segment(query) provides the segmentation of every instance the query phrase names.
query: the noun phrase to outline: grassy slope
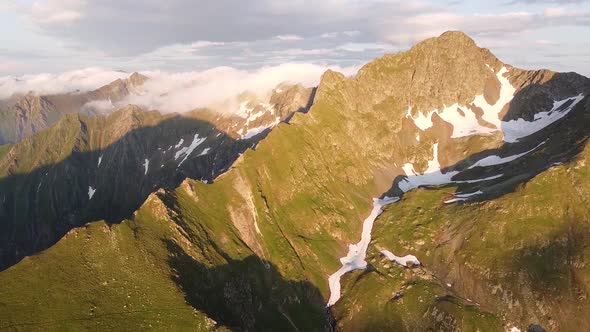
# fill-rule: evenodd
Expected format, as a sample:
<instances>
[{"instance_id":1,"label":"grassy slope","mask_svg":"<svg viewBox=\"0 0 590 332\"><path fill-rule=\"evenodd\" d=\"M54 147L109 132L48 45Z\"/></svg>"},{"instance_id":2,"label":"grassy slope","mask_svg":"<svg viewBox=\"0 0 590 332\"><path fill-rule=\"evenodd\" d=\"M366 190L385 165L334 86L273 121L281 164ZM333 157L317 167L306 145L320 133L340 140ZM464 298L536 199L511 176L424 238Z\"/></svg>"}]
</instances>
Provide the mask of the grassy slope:
<instances>
[{"instance_id":1,"label":"grassy slope","mask_svg":"<svg viewBox=\"0 0 590 332\"><path fill-rule=\"evenodd\" d=\"M388 207L375 224L373 241L368 258L376 271L368 273L356 273L348 279L342 303L337 305L336 314L342 326L364 328L393 321L403 330L422 329L438 321L466 330L501 330L514 324L522 329L533 323L539 323L551 330L585 330L589 328L585 315L590 309L587 293L590 285L590 270L587 258L590 254L590 210L586 201L590 190L590 176L586 163L590 156L590 148L586 149L576 160L541 174L514 192L489 202L446 205L442 203L455 189L450 187L436 190L419 190L407 194L401 202ZM424 268L408 270L388 261L379 253L379 249L387 249L398 255L414 254L422 261ZM432 314L433 307L441 306L441 296L450 296L456 304L446 308L447 314L431 321L419 318ZM418 290L403 291L404 285L418 284ZM404 295L401 300L392 300L394 293L401 290ZM417 299L421 307L410 308Z\"/></svg>"},{"instance_id":2,"label":"grassy slope","mask_svg":"<svg viewBox=\"0 0 590 332\"><path fill-rule=\"evenodd\" d=\"M0 275L2 298L0 302L0 328L14 328L18 330L53 330L108 329L133 330L150 328L182 330L201 329L212 325L205 315L194 310L184 299L183 293L172 280L172 271L167 262L168 252L163 239L178 236L167 224L148 217L142 219L141 225L133 221L110 227L102 222L88 224L87 227L74 230L52 248L39 255L30 257Z\"/></svg>"},{"instance_id":3,"label":"grassy slope","mask_svg":"<svg viewBox=\"0 0 590 332\"><path fill-rule=\"evenodd\" d=\"M31 321L31 313L39 313L37 322L57 321L53 327L100 326L103 320L90 318L114 312L125 312L125 307L157 310L162 307L183 308L182 294L187 296L187 302L206 311L211 309L190 296L213 291L200 289L196 285L171 279L171 270L178 270L168 256L176 256L178 249L162 246L162 238L169 237L166 228L159 223L163 218L181 226L183 236L174 242L184 243L194 264L179 263L187 275L200 275L205 272L190 271L190 265L200 265L219 271L218 266L228 265L234 270L252 269L253 263L240 265L255 253L274 264L271 268L277 291L291 293L281 305L274 304L271 296L260 302L268 314L255 316L259 325L274 316L287 317L298 326L311 328L324 325L324 298L327 294L327 275L338 268L338 259L345 251L345 243L356 241L365 212L370 209L370 198L382 191L390 184L393 175L386 176L380 189L373 179L378 169L388 169L384 151L394 151L392 136L382 134L391 131L395 121L384 121L389 110L374 114L347 112L343 99L354 97L329 94L350 93L356 88L338 77L335 87L324 92L324 96L309 114L296 114L290 125L280 124L255 151L248 151L234 169L211 185L189 180L174 192L163 196L169 209L160 213L157 207L147 204L131 222L112 227L112 232L93 231L77 238L69 235L57 245L38 256L26 260L1 274L1 292L9 300L4 301L3 321L19 324ZM204 320L184 308L168 314L162 326L173 324L196 324ZM232 318L226 325L249 323L250 319L231 312L226 303L215 304L209 315L214 318L221 312ZM156 324L154 314L137 314L133 317L146 324ZM373 127L368 136L351 137L347 133L365 131L369 126ZM259 279L268 279L268 272L241 273ZM122 282L118 285L101 284L114 278ZM150 287L136 291L135 286L154 282ZM276 326L285 327L285 319L280 318ZM141 211L157 216L153 219L143 216ZM123 318L121 324L137 324ZM116 241L106 234L117 234ZM85 256L90 265L81 264ZM261 234L255 231L255 219ZM92 303L97 304L91 317ZM143 292L144 300L135 292ZM93 224L89 229L102 228ZM151 267L150 258L157 267ZM311 287L308 280L319 288ZM226 291L217 289L213 294Z\"/></svg>"},{"instance_id":4,"label":"grassy slope","mask_svg":"<svg viewBox=\"0 0 590 332\"><path fill-rule=\"evenodd\" d=\"M194 223L194 212L186 203L193 203L194 197L180 187L175 193L152 195L132 219L117 225L108 225L102 222L89 223L86 227L73 230L56 245L37 256L28 257L17 265L0 274L0 293L4 294L0 302L0 327L28 330L52 330L107 329L134 330L150 328L180 330L208 330L226 326L239 326L257 330L269 328L293 329L293 324L311 331L326 324L319 291L309 283L285 280L275 266L256 257L236 235L236 230L230 225L212 219Z\"/></svg>"}]
</instances>

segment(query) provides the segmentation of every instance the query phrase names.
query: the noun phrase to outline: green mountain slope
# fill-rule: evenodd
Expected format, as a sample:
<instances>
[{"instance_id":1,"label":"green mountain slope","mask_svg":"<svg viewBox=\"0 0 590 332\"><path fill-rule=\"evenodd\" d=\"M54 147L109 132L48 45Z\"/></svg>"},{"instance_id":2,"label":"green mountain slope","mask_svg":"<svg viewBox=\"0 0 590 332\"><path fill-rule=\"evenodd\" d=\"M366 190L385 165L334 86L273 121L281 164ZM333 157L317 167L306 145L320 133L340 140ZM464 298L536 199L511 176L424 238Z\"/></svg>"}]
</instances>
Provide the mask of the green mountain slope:
<instances>
[{"instance_id":1,"label":"green mountain slope","mask_svg":"<svg viewBox=\"0 0 590 332\"><path fill-rule=\"evenodd\" d=\"M400 202L388 207L376 221L367 257L370 267L367 271L352 273L346 277L343 298L334 306L334 314L340 328L347 330L372 330L387 326L399 330L484 330L499 331L517 327L524 331L531 324L540 324L549 330L570 331L589 329L585 315L590 309L587 295L590 277L587 259L590 242L587 230L590 210L586 202L590 188L590 180L587 165L590 149L587 145L590 102L586 101L585 106L577 109L564 121L551 128L545 133L549 138L544 147L512 164L520 176L530 176L522 170L532 170L548 162L554 166L524 183L516 180L516 175L496 184L483 186L483 190L496 189L502 191L501 195L492 190L478 202L462 204L445 204L455 193L482 189L468 185L426 188L405 194ZM400 256L415 255L422 263L421 267L406 268L387 259L382 250L388 250ZM504 164L502 172L514 171Z\"/></svg>"},{"instance_id":2,"label":"green mountain slope","mask_svg":"<svg viewBox=\"0 0 590 332\"><path fill-rule=\"evenodd\" d=\"M283 85L282 93L274 93L269 104L262 107L259 102L249 101L242 115L225 115L206 109L181 114L161 114L155 111L147 112L135 106L128 106L107 116L90 117L82 114L69 114L53 126L14 145L2 147L0 165L0 268L5 268L25 256L39 251L54 243L66 232L89 221L105 219L109 222L117 222L131 215L141 204L149 194L158 188L176 188L186 176L208 182L225 171L239 155L262 139L277 122L286 120L295 112L305 111L311 102L312 89Z\"/></svg>"},{"instance_id":3,"label":"green mountain slope","mask_svg":"<svg viewBox=\"0 0 590 332\"><path fill-rule=\"evenodd\" d=\"M281 327L296 331L295 326L309 330L318 330L327 324L319 291L308 282L285 279L272 264L256 256L240 238L238 230L228 223L196 219L190 182L186 182L174 193L166 194L162 191L152 194L132 219L111 227L103 222L91 223L82 228L72 230L56 245L39 255L28 258L0 274L3 297L0 303L0 327L30 330L91 328L96 329L144 329L205 330L224 326L244 328L248 330L271 329Z\"/></svg>"},{"instance_id":4,"label":"green mountain slope","mask_svg":"<svg viewBox=\"0 0 590 332\"><path fill-rule=\"evenodd\" d=\"M440 266L440 272L453 265L439 257L459 255L467 248L461 227L466 223L475 234L485 231L518 211L502 211L497 205L515 194L523 197L515 209L539 204L521 186L551 174L554 162L570 162L584 149L587 137L589 80L577 74L559 74L546 71L524 71L505 65L462 33L453 32L422 42L407 52L386 56L363 67L356 77L348 78L331 71L324 74L309 113L295 113L291 120L274 128L258 146L239 157L229 171L208 184L188 179L177 188L154 193L130 220L110 227L91 224L87 227L134 235L117 237L115 244L120 248L139 247L131 264L121 259L130 253L101 255L103 233L83 235L87 248L79 249L75 235L84 230L74 230L57 245L0 273L0 280L27 279L26 288L10 287L8 282L0 282L0 292L13 299L23 293L38 294L45 288L37 275L45 275L52 287L67 288L82 266L70 260L88 252L87 287L98 287L93 265L107 266L119 281L130 267L150 272L149 280L176 289L161 295L158 290L139 289L155 300L144 308L158 310L157 300L176 301L183 295L185 303L224 326L249 330L279 329L318 330L327 328L329 322L341 330L379 329L422 330L503 330L510 324L542 323L546 326L566 326L568 317L550 313L548 306L512 313L499 307L500 300L473 291L477 278L467 275L437 272L429 266ZM342 298L326 313L325 304L332 290L327 279L343 265L340 258L356 248L347 246L360 240L364 220L371 212L371 199L385 194L402 198L375 221L375 239L368 247L368 269L345 274L342 280ZM72 286L74 308L63 311L48 311L30 295L24 302L32 312L40 311L57 318L86 317L88 326L99 323L85 308L100 296L102 313L111 303L120 303L120 295L134 291L131 281L115 294L102 295ZM485 266L490 248L475 246L469 254L470 263L482 265L481 275L496 281L489 266L499 267L499 275L511 275L501 283L516 284L526 264ZM415 240L427 250L407 251L424 261L423 268L404 270L382 259L377 250L386 249L399 254ZM16 302L6 302L0 311L14 326L31 320L14 314ZM454 182L458 190L448 189L404 193L417 186ZM444 235L449 226L458 245L447 247L431 239ZM454 283L463 278L467 284L449 288L432 276ZM440 200L465 197L466 203L445 205ZM474 214L490 206L480 222L474 225ZM192 325L205 321L201 314L187 318ZM455 260L457 269L469 267L468 261ZM68 276L49 272L53 268L67 271ZM146 315L137 322L150 322L154 315ZM148 268L151 256L159 268ZM391 300L401 288L401 301ZM550 244L552 238L545 235L539 238ZM539 214L549 216L551 210L542 209ZM142 248L152 248L148 256Z\"/></svg>"}]
</instances>

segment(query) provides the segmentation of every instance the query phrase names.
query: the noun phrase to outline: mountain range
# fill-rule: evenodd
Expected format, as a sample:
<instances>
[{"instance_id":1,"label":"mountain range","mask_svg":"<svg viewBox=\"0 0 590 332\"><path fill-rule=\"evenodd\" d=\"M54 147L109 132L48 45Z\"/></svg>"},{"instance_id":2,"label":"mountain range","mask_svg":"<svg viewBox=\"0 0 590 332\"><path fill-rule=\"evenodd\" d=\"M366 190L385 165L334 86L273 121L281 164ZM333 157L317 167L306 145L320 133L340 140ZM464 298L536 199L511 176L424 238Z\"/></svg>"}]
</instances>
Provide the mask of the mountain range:
<instances>
[{"instance_id":1,"label":"mountain range","mask_svg":"<svg viewBox=\"0 0 590 332\"><path fill-rule=\"evenodd\" d=\"M131 105L107 113L89 112L82 106L97 100L119 101L150 79L138 74L91 92L52 96L29 94L2 103L2 119L0 155L0 294L0 328L20 330L105 329L241 330L446 331L589 331L590 292L590 210L586 204L590 183L586 162L590 129L590 79L574 73L519 69L504 63L461 32L449 32L419 43L407 51L383 56L363 66L353 78L328 70L314 89L285 83L273 90L267 101L247 92L239 96L235 113L202 108L184 114L163 114Z\"/></svg>"}]
</instances>

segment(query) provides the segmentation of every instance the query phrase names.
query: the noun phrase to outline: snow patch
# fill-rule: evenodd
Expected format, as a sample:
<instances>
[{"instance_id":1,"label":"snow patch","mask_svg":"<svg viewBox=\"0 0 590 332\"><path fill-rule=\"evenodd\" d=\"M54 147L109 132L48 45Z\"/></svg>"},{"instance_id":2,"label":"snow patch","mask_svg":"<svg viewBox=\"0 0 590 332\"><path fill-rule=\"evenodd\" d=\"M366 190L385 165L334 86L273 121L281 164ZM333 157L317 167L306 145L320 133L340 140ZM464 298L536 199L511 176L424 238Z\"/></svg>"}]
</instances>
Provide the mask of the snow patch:
<instances>
[{"instance_id":1,"label":"snow patch","mask_svg":"<svg viewBox=\"0 0 590 332\"><path fill-rule=\"evenodd\" d=\"M250 113L253 111L253 108L249 107L249 101L245 101L241 103L240 103L238 111L235 114L243 118L248 118Z\"/></svg>"},{"instance_id":2,"label":"snow patch","mask_svg":"<svg viewBox=\"0 0 590 332\"><path fill-rule=\"evenodd\" d=\"M245 134L241 135L241 139L248 139L258 135L265 131L265 130L269 128L270 127L264 126L254 128L250 129L249 128Z\"/></svg>"},{"instance_id":3,"label":"snow patch","mask_svg":"<svg viewBox=\"0 0 590 332\"><path fill-rule=\"evenodd\" d=\"M428 161L428 167L426 171L426 173L435 172L439 171L441 167L441 166L438 159L438 143L433 144L433 159Z\"/></svg>"},{"instance_id":4,"label":"snow patch","mask_svg":"<svg viewBox=\"0 0 590 332\"><path fill-rule=\"evenodd\" d=\"M275 113L275 106L269 103L261 103L260 105L264 108L266 112L268 112L272 115L276 114Z\"/></svg>"},{"instance_id":5,"label":"snow patch","mask_svg":"<svg viewBox=\"0 0 590 332\"><path fill-rule=\"evenodd\" d=\"M432 115L436 111L431 111L428 115L424 115L422 112L418 112L418 113L417 117L413 117L411 114L412 110L412 107L409 107L407 111L406 117L412 120L413 120L414 123L420 130L424 131L429 128L433 126L433 123L431 119Z\"/></svg>"},{"instance_id":6,"label":"snow patch","mask_svg":"<svg viewBox=\"0 0 590 332\"><path fill-rule=\"evenodd\" d=\"M145 170L144 171L144 175L147 175L149 167L149 160L147 158L144 160L144 164L143 165Z\"/></svg>"},{"instance_id":7,"label":"snow patch","mask_svg":"<svg viewBox=\"0 0 590 332\"><path fill-rule=\"evenodd\" d=\"M100 167L103 157L103 155L102 155L98 158L97 167Z\"/></svg>"},{"instance_id":8,"label":"snow patch","mask_svg":"<svg viewBox=\"0 0 590 332\"><path fill-rule=\"evenodd\" d=\"M199 138L198 132L196 135L195 133L193 140L189 146L188 147L184 147L175 153L175 160L177 160L182 156L184 155L184 157L180 163L178 164L179 168L184 162L196 148L206 140L206 136L205 138Z\"/></svg>"},{"instance_id":9,"label":"snow patch","mask_svg":"<svg viewBox=\"0 0 590 332\"><path fill-rule=\"evenodd\" d=\"M184 139L182 138L181 138L178 143L173 147L176 149L177 149L184 143Z\"/></svg>"},{"instance_id":10,"label":"snow patch","mask_svg":"<svg viewBox=\"0 0 590 332\"><path fill-rule=\"evenodd\" d=\"M534 121L527 121L521 118L519 119L501 123L502 130L504 133L504 141L510 143L518 142L521 138L529 136L541 130L567 115L579 102L583 100L585 96L582 94L554 102L552 109L547 112L541 112L534 114Z\"/></svg>"},{"instance_id":11,"label":"snow patch","mask_svg":"<svg viewBox=\"0 0 590 332\"><path fill-rule=\"evenodd\" d=\"M513 161L526 155L538 149L542 145L547 141L544 141L532 149L522 153L506 157L501 157L494 155L489 156L481 159L467 169L471 169L477 167L484 167L504 164Z\"/></svg>"},{"instance_id":12,"label":"snow patch","mask_svg":"<svg viewBox=\"0 0 590 332\"><path fill-rule=\"evenodd\" d=\"M249 123L254 121L259 118L263 116L265 113L264 111L261 111L257 112L248 116L246 123L246 126L250 124Z\"/></svg>"},{"instance_id":13,"label":"snow patch","mask_svg":"<svg viewBox=\"0 0 590 332\"><path fill-rule=\"evenodd\" d=\"M414 167L412 163L407 163L403 165L402 168L404 172L407 176L412 176L416 174Z\"/></svg>"},{"instance_id":14,"label":"snow patch","mask_svg":"<svg viewBox=\"0 0 590 332\"><path fill-rule=\"evenodd\" d=\"M280 117L276 117L275 121L274 122L270 124L265 126L261 126L254 128L248 129L245 134L241 135L240 139L244 140L245 139L249 139L258 135L262 133L266 130L275 127L280 121Z\"/></svg>"},{"instance_id":15,"label":"snow patch","mask_svg":"<svg viewBox=\"0 0 590 332\"><path fill-rule=\"evenodd\" d=\"M210 150L210 148L206 148L197 156L202 156L207 155Z\"/></svg>"},{"instance_id":16,"label":"snow patch","mask_svg":"<svg viewBox=\"0 0 590 332\"><path fill-rule=\"evenodd\" d=\"M408 255L401 257L397 256L389 251L387 250L382 250L381 253L385 256L391 261L395 262L400 265L406 267L408 267L408 263L412 263L414 265L421 265L420 261L414 256L412 255Z\"/></svg>"},{"instance_id":17,"label":"snow patch","mask_svg":"<svg viewBox=\"0 0 590 332\"><path fill-rule=\"evenodd\" d=\"M438 160L438 142L433 147L433 158L428 161L428 168L424 174L419 174L415 173L412 165L411 172L410 171L409 164L404 165L404 171L406 171L407 178L400 181L398 184L399 189L406 192L424 185L442 185L451 182L452 177L458 174L456 171L452 172L442 173L440 169L440 164Z\"/></svg>"},{"instance_id":18,"label":"snow patch","mask_svg":"<svg viewBox=\"0 0 590 332\"><path fill-rule=\"evenodd\" d=\"M477 192L469 193L457 193L453 195L455 198L448 200L444 201L445 204L450 204L455 202L464 201L471 197L483 194L483 192L481 191L475 191Z\"/></svg>"},{"instance_id":19,"label":"snow patch","mask_svg":"<svg viewBox=\"0 0 590 332\"><path fill-rule=\"evenodd\" d=\"M483 94L475 96L472 102L465 105L454 104L449 106L444 105L442 110L436 109L425 114L419 111L416 117L411 116L412 109L410 106L407 112L406 117L412 120L417 127L423 131L433 126L432 117L434 113L438 114L444 121L453 125L453 131L452 138L456 138L478 134L485 134L494 132L499 130L501 123L499 115L505 105L509 103L512 99L516 90L503 75L509 71L505 66L496 74L501 86L499 100L493 104L488 104ZM493 128L487 127L480 124L475 114L469 107L475 107L480 108L483 112L482 119L495 126Z\"/></svg>"},{"instance_id":20,"label":"snow patch","mask_svg":"<svg viewBox=\"0 0 590 332\"><path fill-rule=\"evenodd\" d=\"M484 114L482 115L482 119L500 129L501 122L499 114L506 105L511 102L514 97L516 90L505 76L503 75L509 72L506 67L502 67L496 76L501 86L499 99L495 104L491 105L488 104L483 95L479 95L474 99L473 104L483 110Z\"/></svg>"},{"instance_id":21,"label":"snow patch","mask_svg":"<svg viewBox=\"0 0 590 332\"><path fill-rule=\"evenodd\" d=\"M88 192L89 200L91 200L94 195L96 191L96 189L90 186L88 188Z\"/></svg>"},{"instance_id":22,"label":"snow patch","mask_svg":"<svg viewBox=\"0 0 590 332\"><path fill-rule=\"evenodd\" d=\"M340 280L341 276L353 270L366 268L367 264L365 260L368 247L371 237L371 233L374 221L382 212L384 206L400 201L398 197L384 197L383 199L373 198L373 208L369 216L364 220L361 239L358 243L349 245L349 251L347 256L341 258L342 267L336 272L329 277L330 298L327 305L331 306L337 302L341 295L341 289Z\"/></svg>"}]
</instances>

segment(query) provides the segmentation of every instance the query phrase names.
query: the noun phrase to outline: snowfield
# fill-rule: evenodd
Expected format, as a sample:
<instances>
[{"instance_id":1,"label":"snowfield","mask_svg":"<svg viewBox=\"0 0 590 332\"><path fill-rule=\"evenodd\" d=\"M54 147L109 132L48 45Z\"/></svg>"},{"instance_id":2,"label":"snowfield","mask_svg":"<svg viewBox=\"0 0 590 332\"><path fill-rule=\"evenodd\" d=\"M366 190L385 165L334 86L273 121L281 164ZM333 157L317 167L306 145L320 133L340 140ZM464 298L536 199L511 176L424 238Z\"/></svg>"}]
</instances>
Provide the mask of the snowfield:
<instances>
[{"instance_id":1,"label":"snowfield","mask_svg":"<svg viewBox=\"0 0 590 332\"><path fill-rule=\"evenodd\" d=\"M420 111L412 117L412 107L408 107L406 117L412 120L421 131L425 131L433 126L432 117L435 113L445 121L453 125L453 131L452 138L457 138L479 134L487 134L499 131L503 133L505 142L510 143L518 142L521 138L529 136L541 130L560 119L572 111L575 107L585 96L581 94L561 100L555 100L552 109L548 111L536 113L533 121L527 121L523 119L512 120L507 122L500 119L500 112L513 100L516 90L504 75L510 71L504 66L496 75L501 87L499 99L492 105L487 102L483 94L476 96L471 103L464 105L455 104L448 106L444 105L443 109L434 109L425 114ZM471 108L480 108L483 112L481 119L477 118Z\"/></svg>"},{"instance_id":2,"label":"snowfield","mask_svg":"<svg viewBox=\"0 0 590 332\"><path fill-rule=\"evenodd\" d=\"M177 160L182 156L184 155L184 157L180 163L177 165L180 167L197 147L204 142L207 138L199 138L198 132L197 134L195 134L192 142L191 143L188 147L184 147L175 153L175 160Z\"/></svg>"},{"instance_id":3,"label":"snowfield","mask_svg":"<svg viewBox=\"0 0 590 332\"><path fill-rule=\"evenodd\" d=\"M144 166L144 175L147 175L149 167L149 160L146 158L144 161L143 168Z\"/></svg>"},{"instance_id":4,"label":"snowfield","mask_svg":"<svg viewBox=\"0 0 590 332\"><path fill-rule=\"evenodd\" d=\"M328 278L331 294L328 302L328 306L331 306L337 302L340 298L341 287L340 282L341 276L348 272L359 269L365 269L367 265L365 260L368 247L371 237L371 233L374 221L382 212L384 206L400 201L398 197L386 197L382 199L377 198L373 199L373 208L370 214L363 223L363 227L361 239L358 243L349 245L349 251L347 256L341 258L342 267Z\"/></svg>"},{"instance_id":5,"label":"snowfield","mask_svg":"<svg viewBox=\"0 0 590 332\"><path fill-rule=\"evenodd\" d=\"M485 99L483 94L476 96L471 103L464 105L455 104L448 106L444 105L442 110L438 109L432 110L425 115L419 111L416 117L411 116L412 108L409 106L406 117L411 119L418 128L423 131L433 126L432 117L435 113L445 121L453 125L453 131L452 138L458 138L478 134L486 134L498 131L501 125L499 115L502 110L513 98L516 90L504 76L509 70L504 66L496 75L501 86L499 99L493 104L489 104ZM482 110L483 114L480 121L472 110L472 106ZM482 125L487 122L489 126Z\"/></svg>"},{"instance_id":6,"label":"snowfield","mask_svg":"<svg viewBox=\"0 0 590 332\"><path fill-rule=\"evenodd\" d=\"M402 266L407 267L409 266L408 263L412 263L414 265L421 265L420 261L414 256L412 255L408 255L401 257L397 256L389 251L387 250L383 250L380 252L390 260Z\"/></svg>"},{"instance_id":7,"label":"snowfield","mask_svg":"<svg viewBox=\"0 0 590 332\"><path fill-rule=\"evenodd\" d=\"M504 133L504 141L510 143L514 143L519 141L519 139L529 136L541 130L567 115L585 97L582 93L576 96L557 101L555 101L551 111L536 113L533 121L527 121L523 119L519 119L506 122L502 122L501 128Z\"/></svg>"},{"instance_id":8,"label":"snowfield","mask_svg":"<svg viewBox=\"0 0 590 332\"><path fill-rule=\"evenodd\" d=\"M94 195L96 191L96 189L90 186L88 188L88 192L89 200L91 200Z\"/></svg>"}]
</instances>

